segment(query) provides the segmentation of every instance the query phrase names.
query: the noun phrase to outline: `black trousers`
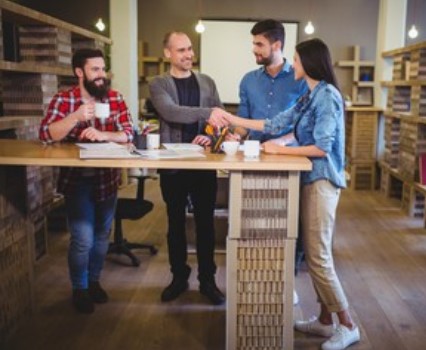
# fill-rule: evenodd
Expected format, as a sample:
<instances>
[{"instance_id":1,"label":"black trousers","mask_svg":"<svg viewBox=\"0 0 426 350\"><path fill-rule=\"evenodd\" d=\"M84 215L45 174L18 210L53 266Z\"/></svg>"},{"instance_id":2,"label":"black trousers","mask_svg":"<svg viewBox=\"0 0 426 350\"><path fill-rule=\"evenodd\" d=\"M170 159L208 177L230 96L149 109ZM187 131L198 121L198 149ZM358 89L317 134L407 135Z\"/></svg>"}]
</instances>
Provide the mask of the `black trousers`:
<instances>
[{"instance_id":1,"label":"black trousers","mask_svg":"<svg viewBox=\"0 0 426 350\"><path fill-rule=\"evenodd\" d=\"M174 173L160 173L160 183L162 195L167 207L168 223L167 241L168 245L169 261L171 267L171 271L174 277L187 279L190 273L190 268L187 264L187 244L185 227L186 215L186 208L189 198L193 207L196 232L196 245L198 265L198 278L200 282L207 281L213 279L216 271L216 266L214 260L214 246L215 242L214 219L214 211L216 198L217 182L215 171L186 170L180 170Z\"/></svg>"}]
</instances>

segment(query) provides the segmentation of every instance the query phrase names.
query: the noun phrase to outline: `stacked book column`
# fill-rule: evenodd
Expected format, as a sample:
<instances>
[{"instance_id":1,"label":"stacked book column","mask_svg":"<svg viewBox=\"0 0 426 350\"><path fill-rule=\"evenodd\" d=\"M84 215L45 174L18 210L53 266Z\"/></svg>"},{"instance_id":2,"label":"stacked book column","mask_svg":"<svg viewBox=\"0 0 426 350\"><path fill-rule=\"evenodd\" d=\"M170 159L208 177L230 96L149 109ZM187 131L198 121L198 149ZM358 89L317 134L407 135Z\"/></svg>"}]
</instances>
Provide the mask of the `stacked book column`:
<instances>
[{"instance_id":1,"label":"stacked book column","mask_svg":"<svg viewBox=\"0 0 426 350\"><path fill-rule=\"evenodd\" d=\"M227 350L240 349L293 349L293 306L294 258L295 240L297 236L299 193L299 172L243 171L230 173L229 232L227 246Z\"/></svg>"}]
</instances>

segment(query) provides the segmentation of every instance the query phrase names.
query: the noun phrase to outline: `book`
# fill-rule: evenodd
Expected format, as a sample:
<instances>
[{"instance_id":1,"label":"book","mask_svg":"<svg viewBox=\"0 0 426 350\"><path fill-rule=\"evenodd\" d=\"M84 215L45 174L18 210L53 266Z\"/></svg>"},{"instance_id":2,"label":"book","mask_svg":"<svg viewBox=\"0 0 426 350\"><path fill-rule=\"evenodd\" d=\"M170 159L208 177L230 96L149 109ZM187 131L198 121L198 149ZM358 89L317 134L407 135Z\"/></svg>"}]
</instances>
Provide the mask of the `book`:
<instances>
[{"instance_id":1,"label":"book","mask_svg":"<svg viewBox=\"0 0 426 350\"><path fill-rule=\"evenodd\" d=\"M421 185L426 185L426 153L424 153L419 155L419 180Z\"/></svg>"}]
</instances>

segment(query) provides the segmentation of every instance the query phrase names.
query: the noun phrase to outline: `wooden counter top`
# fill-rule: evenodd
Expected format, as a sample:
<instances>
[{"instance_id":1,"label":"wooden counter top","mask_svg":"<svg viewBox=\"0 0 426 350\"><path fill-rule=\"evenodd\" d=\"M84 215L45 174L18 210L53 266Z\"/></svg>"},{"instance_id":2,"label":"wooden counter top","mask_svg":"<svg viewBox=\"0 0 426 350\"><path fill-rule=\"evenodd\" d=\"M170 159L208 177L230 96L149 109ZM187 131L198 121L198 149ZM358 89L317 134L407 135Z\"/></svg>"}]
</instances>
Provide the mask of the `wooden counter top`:
<instances>
[{"instance_id":1,"label":"wooden counter top","mask_svg":"<svg viewBox=\"0 0 426 350\"><path fill-rule=\"evenodd\" d=\"M94 167L135 168L174 169L200 169L233 170L276 171L306 171L311 170L312 166L310 161L305 157L261 154L259 160L244 160L242 152L238 152L236 156L227 156L223 154L216 154L206 153L206 158L168 159L157 160L137 159L79 159L79 148L73 144L57 143L50 145L45 145L38 141L0 139L0 165L26 165L49 166Z\"/></svg>"}]
</instances>

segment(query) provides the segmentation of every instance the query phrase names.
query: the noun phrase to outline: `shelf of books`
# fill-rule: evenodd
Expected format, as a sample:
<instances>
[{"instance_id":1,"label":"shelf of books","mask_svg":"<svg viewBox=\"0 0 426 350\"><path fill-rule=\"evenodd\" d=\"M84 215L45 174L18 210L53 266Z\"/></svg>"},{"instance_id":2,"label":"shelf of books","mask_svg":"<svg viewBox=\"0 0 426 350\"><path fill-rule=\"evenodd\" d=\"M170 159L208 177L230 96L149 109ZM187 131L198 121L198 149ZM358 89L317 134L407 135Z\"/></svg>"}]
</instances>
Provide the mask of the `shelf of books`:
<instances>
[{"instance_id":1,"label":"shelf of books","mask_svg":"<svg viewBox=\"0 0 426 350\"><path fill-rule=\"evenodd\" d=\"M375 107L348 107L346 110L345 133L346 139L345 145L346 165L346 170L349 176L349 187L353 190L374 190L376 186L377 171L376 152L378 125L378 119L383 109Z\"/></svg>"},{"instance_id":2,"label":"shelf of books","mask_svg":"<svg viewBox=\"0 0 426 350\"><path fill-rule=\"evenodd\" d=\"M393 72L392 81L382 82L382 86L388 89L388 96L386 108L384 113L385 121L385 147L384 158L380 165L382 170L381 188L387 196L399 198L410 216L425 216L426 173L422 178L421 161L426 153L426 42L421 43L390 51L384 52L382 56L393 61Z\"/></svg>"},{"instance_id":3,"label":"shelf of books","mask_svg":"<svg viewBox=\"0 0 426 350\"><path fill-rule=\"evenodd\" d=\"M7 0L0 0L0 138L37 139L40 121L51 98L58 90L69 86L75 82L71 68L71 59L73 51L82 47L96 47L102 49L111 44L110 39ZM29 166L27 167L7 167L0 172L0 260L0 273L4 288L0 288L0 349L8 337L15 332L18 327L29 319L34 306L34 289L32 277L35 262L47 253L48 241L46 230L46 215L55 196L56 168ZM20 178L19 186L11 186L10 178ZM16 205L9 205L11 197Z\"/></svg>"}]
</instances>

